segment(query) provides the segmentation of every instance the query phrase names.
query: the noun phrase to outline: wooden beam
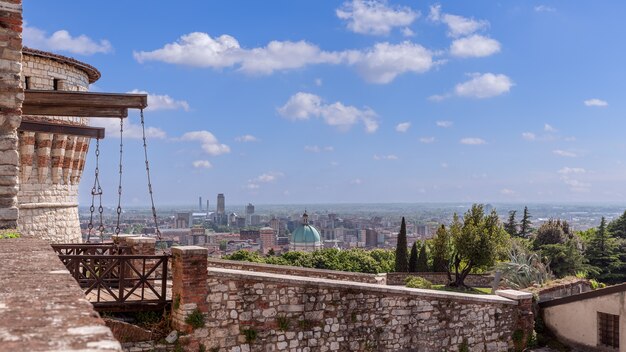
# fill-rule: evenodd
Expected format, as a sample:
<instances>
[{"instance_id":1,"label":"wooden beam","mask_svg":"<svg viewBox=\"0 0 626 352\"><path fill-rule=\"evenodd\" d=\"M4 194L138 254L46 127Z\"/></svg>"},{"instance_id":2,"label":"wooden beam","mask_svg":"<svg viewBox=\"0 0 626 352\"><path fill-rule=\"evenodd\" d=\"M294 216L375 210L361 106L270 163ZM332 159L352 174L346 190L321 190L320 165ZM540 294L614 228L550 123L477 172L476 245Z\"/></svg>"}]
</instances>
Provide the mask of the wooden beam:
<instances>
[{"instance_id":1,"label":"wooden beam","mask_svg":"<svg viewBox=\"0 0 626 352\"><path fill-rule=\"evenodd\" d=\"M18 127L18 131L39 132L52 133L87 137L101 139L105 137L105 128L84 126L55 124L42 122L22 121L21 125Z\"/></svg>"},{"instance_id":2,"label":"wooden beam","mask_svg":"<svg viewBox=\"0 0 626 352\"><path fill-rule=\"evenodd\" d=\"M22 106L22 111L24 115L34 115L57 116L88 117L105 117L126 118L128 115L128 109L124 108L96 107L66 106L35 105L31 104L28 104Z\"/></svg>"},{"instance_id":3,"label":"wooden beam","mask_svg":"<svg viewBox=\"0 0 626 352\"><path fill-rule=\"evenodd\" d=\"M71 91L36 90L25 90L25 99L24 104L47 105L60 106L58 105L100 107L134 108L139 109L147 107L147 94L111 93L83 92Z\"/></svg>"}]
</instances>

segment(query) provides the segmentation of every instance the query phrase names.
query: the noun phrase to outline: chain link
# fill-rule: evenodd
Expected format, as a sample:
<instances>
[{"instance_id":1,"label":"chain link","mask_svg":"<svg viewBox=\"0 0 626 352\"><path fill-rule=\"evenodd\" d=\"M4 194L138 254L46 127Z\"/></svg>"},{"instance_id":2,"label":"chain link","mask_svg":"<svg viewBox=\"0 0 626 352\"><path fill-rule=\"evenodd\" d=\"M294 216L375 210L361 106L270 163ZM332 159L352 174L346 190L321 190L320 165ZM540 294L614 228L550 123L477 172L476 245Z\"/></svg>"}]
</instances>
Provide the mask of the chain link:
<instances>
[{"instance_id":1,"label":"chain link","mask_svg":"<svg viewBox=\"0 0 626 352\"><path fill-rule=\"evenodd\" d=\"M144 112L141 108L140 112L142 131L143 144L145 160L145 164L148 184L148 190L150 198L152 210L152 214L154 222L156 234L159 240L163 240L162 239L158 224L158 220L156 210L154 203L153 191L151 181L150 170L147 149L147 142L145 130Z\"/></svg>"},{"instance_id":2,"label":"chain link","mask_svg":"<svg viewBox=\"0 0 626 352\"><path fill-rule=\"evenodd\" d=\"M95 151L96 161L94 183L91 191L92 199L90 210L90 219L88 225L88 232L87 243L91 242L91 235L93 231L94 226L93 222L93 218L95 210L95 201L96 195L99 199L99 206L98 210L100 223L98 228L100 240L101 243L104 231L103 220L102 193L102 189L100 185L99 176L99 157L100 153L99 146L99 139L96 139L96 147Z\"/></svg>"},{"instance_id":3,"label":"chain link","mask_svg":"<svg viewBox=\"0 0 626 352\"><path fill-rule=\"evenodd\" d=\"M120 150L119 155L120 153L119 164L119 172L118 195L118 203L116 211L117 213L117 221L115 230L115 234L119 236L120 230L120 221L122 209L121 207L122 187L123 160L123 118L120 118Z\"/></svg>"}]
</instances>

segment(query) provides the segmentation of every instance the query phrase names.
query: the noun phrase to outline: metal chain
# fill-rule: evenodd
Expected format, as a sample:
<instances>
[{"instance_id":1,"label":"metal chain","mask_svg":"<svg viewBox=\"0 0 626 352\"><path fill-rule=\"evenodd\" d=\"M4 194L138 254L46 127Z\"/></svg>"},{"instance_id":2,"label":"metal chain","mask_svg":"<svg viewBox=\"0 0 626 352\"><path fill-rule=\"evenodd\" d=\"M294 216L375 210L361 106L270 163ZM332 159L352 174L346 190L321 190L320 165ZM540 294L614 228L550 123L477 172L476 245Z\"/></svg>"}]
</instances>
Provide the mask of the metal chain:
<instances>
[{"instance_id":1,"label":"metal chain","mask_svg":"<svg viewBox=\"0 0 626 352\"><path fill-rule=\"evenodd\" d=\"M96 147L95 151L96 161L95 174L94 183L91 192L92 197L91 201L90 212L90 219L88 225L88 232L87 243L91 242L90 240L93 229L93 217L95 209L95 198L98 194L101 198L101 194L102 194L99 182L99 139L96 139Z\"/></svg>"},{"instance_id":2,"label":"metal chain","mask_svg":"<svg viewBox=\"0 0 626 352\"><path fill-rule=\"evenodd\" d=\"M154 222L156 234L159 240L162 240L161 234L159 229L157 216L156 209L154 203L153 191L151 181L149 163L147 149L147 142L145 130L144 112L141 108L140 112L142 131L143 143L145 162L146 171L148 184L148 190L150 197L151 204L152 210L152 214Z\"/></svg>"},{"instance_id":3,"label":"metal chain","mask_svg":"<svg viewBox=\"0 0 626 352\"><path fill-rule=\"evenodd\" d=\"M116 211L117 213L117 222L115 230L115 234L119 236L120 230L120 219L122 210L121 206L122 188L122 184L123 162L123 118L120 118L120 149L119 168L119 172L118 195L118 203Z\"/></svg>"}]
</instances>

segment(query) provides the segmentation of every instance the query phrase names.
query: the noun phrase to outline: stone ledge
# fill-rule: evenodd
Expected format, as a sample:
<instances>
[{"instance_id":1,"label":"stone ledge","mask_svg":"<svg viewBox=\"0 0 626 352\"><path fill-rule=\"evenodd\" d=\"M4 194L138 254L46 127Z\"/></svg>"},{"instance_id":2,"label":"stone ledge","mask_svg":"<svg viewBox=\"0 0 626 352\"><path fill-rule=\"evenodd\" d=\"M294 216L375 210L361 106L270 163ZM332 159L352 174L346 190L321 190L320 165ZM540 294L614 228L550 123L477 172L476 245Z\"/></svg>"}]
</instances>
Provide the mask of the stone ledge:
<instances>
[{"instance_id":1,"label":"stone ledge","mask_svg":"<svg viewBox=\"0 0 626 352\"><path fill-rule=\"evenodd\" d=\"M171 248L172 254L175 255L204 255L208 256L208 249L203 247L197 246L176 246Z\"/></svg>"},{"instance_id":2,"label":"stone ledge","mask_svg":"<svg viewBox=\"0 0 626 352\"><path fill-rule=\"evenodd\" d=\"M322 286L336 288L354 289L358 292L368 291L371 292L379 292L387 294L406 295L424 298L442 299L446 299L469 302L514 305L518 305L517 301L496 295L476 294L471 294L443 291L411 288L395 286L386 286L374 284L316 278L256 272L241 270L225 269L209 267L208 270L209 276L229 277L240 280L244 279L268 282L285 283L295 285L309 285Z\"/></svg>"},{"instance_id":3,"label":"stone ledge","mask_svg":"<svg viewBox=\"0 0 626 352\"><path fill-rule=\"evenodd\" d=\"M532 299L533 298L533 294L526 292L513 290L509 289L504 289L506 290L496 290L495 294L502 297L514 300Z\"/></svg>"}]
</instances>

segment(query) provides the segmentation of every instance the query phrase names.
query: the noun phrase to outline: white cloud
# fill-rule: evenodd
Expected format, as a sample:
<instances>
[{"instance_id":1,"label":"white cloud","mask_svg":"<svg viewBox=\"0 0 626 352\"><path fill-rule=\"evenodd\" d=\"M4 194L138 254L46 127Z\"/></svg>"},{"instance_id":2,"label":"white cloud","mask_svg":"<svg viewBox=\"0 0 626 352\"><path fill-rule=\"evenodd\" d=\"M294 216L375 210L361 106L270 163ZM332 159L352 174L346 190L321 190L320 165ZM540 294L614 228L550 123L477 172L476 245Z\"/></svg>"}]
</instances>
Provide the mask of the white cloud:
<instances>
[{"instance_id":1,"label":"white cloud","mask_svg":"<svg viewBox=\"0 0 626 352\"><path fill-rule=\"evenodd\" d=\"M396 6L391 8L385 0L353 0L344 2L341 8L336 10L337 17L343 20L347 21L347 26L351 31L362 34L383 35L388 35L394 27L402 27L410 25L420 14L407 7Z\"/></svg>"},{"instance_id":2,"label":"white cloud","mask_svg":"<svg viewBox=\"0 0 626 352\"><path fill-rule=\"evenodd\" d=\"M557 132L557 129L552 126L551 125L546 123L545 125L544 123L544 131L549 132Z\"/></svg>"},{"instance_id":3,"label":"white cloud","mask_svg":"<svg viewBox=\"0 0 626 352\"><path fill-rule=\"evenodd\" d=\"M487 143L484 139L472 137L468 137L466 138L462 138L460 141L461 144L470 145L482 145Z\"/></svg>"},{"instance_id":4,"label":"white cloud","mask_svg":"<svg viewBox=\"0 0 626 352\"><path fill-rule=\"evenodd\" d=\"M319 87L320 86L322 86L323 82L324 81L320 78L318 78L314 80L315 85Z\"/></svg>"},{"instance_id":5,"label":"white cloud","mask_svg":"<svg viewBox=\"0 0 626 352\"><path fill-rule=\"evenodd\" d=\"M450 47L450 51L453 56L462 57L484 57L492 55L500 51L500 43L496 40L476 34L471 36L454 40Z\"/></svg>"},{"instance_id":6,"label":"white cloud","mask_svg":"<svg viewBox=\"0 0 626 352\"><path fill-rule=\"evenodd\" d=\"M448 128L452 126L453 124L453 122L451 121L436 121L436 125L439 127L444 128Z\"/></svg>"},{"instance_id":7,"label":"white cloud","mask_svg":"<svg viewBox=\"0 0 626 352\"><path fill-rule=\"evenodd\" d=\"M363 122L366 132L373 133L378 129L377 114L369 108L359 109L353 106L348 106L344 105L340 102L336 102L331 104L325 104L319 96L309 93L299 92L294 95L281 107L277 109L278 113L284 117L293 120L307 120L312 117L322 118L326 124L337 128L344 131L349 129L356 123Z\"/></svg>"},{"instance_id":8,"label":"white cloud","mask_svg":"<svg viewBox=\"0 0 626 352\"><path fill-rule=\"evenodd\" d=\"M386 155L381 155L375 154L373 157L374 160L397 160L399 159L396 155L392 154Z\"/></svg>"},{"instance_id":9,"label":"white cloud","mask_svg":"<svg viewBox=\"0 0 626 352\"><path fill-rule=\"evenodd\" d=\"M85 35L81 35L74 37L66 30L59 30L48 36L46 32L40 29L34 27L30 27L25 24L23 28L23 42L25 46L43 50L58 51L65 51L73 54L86 55L90 55L98 53L108 53L112 51L111 43L107 40L102 39L98 42Z\"/></svg>"},{"instance_id":10,"label":"white cloud","mask_svg":"<svg viewBox=\"0 0 626 352\"><path fill-rule=\"evenodd\" d=\"M443 162L439 165L443 168L448 168L449 166L449 164L445 162Z\"/></svg>"},{"instance_id":11,"label":"white cloud","mask_svg":"<svg viewBox=\"0 0 626 352\"><path fill-rule=\"evenodd\" d=\"M411 37L415 35L415 33L408 27L406 27L402 29L402 32L403 36L407 37Z\"/></svg>"},{"instance_id":12,"label":"white cloud","mask_svg":"<svg viewBox=\"0 0 626 352\"><path fill-rule=\"evenodd\" d=\"M346 56L348 64L355 66L357 70L365 80L371 83L384 84L389 83L394 80L397 76L408 72L417 73L424 73L431 69L436 64L433 60L433 52L418 44L406 41L399 44L391 44L386 42L374 44L374 47L364 51L353 51L347 52Z\"/></svg>"},{"instance_id":13,"label":"white cloud","mask_svg":"<svg viewBox=\"0 0 626 352\"><path fill-rule=\"evenodd\" d=\"M573 158L578 156L576 153L569 151L560 150L556 149L558 150L553 150L553 154L563 157L568 157Z\"/></svg>"},{"instance_id":14,"label":"white cloud","mask_svg":"<svg viewBox=\"0 0 626 352\"><path fill-rule=\"evenodd\" d=\"M404 123L400 123L395 127L396 131L402 133L406 132L410 128L411 124L410 122L402 122Z\"/></svg>"},{"instance_id":15,"label":"white cloud","mask_svg":"<svg viewBox=\"0 0 626 352\"><path fill-rule=\"evenodd\" d=\"M584 101L584 105L590 107L604 107L608 106L608 102L605 101L600 99L594 98L593 99L589 99Z\"/></svg>"},{"instance_id":16,"label":"white cloud","mask_svg":"<svg viewBox=\"0 0 626 352\"><path fill-rule=\"evenodd\" d=\"M583 168L579 168L575 167L573 168L567 167L565 167L558 170L558 173L563 175L576 174L581 174L586 173L586 170Z\"/></svg>"},{"instance_id":17,"label":"white cloud","mask_svg":"<svg viewBox=\"0 0 626 352\"><path fill-rule=\"evenodd\" d=\"M245 135L239 136L235 138L235 141L240 142L246 143L249 142L256 142L260 140L256 137L252 135L248 134Z\"/></svg>"},{"instance_id":18,"label":"white cloud","mask_svg":"<svg viewBox=\"0 0 626 352\"><path fill-rule=\"evenodd\" d=\"M455 85L455 93L460 96L465 97L470 97L482 99L497 96L510 91L511 88L514 84L510 78L505 75L489 73L481 74L476 73L471 75L472 78L468 81Z\"/></svg>"},{"instance_id":19,"label":"white cloud","mask_svg":"<svg viewBox=\"0 0 626 352\"><path fill-rule=\"evenodd\" d=\"M321 147L317 145L308 145L304 147L304 150L308 152L318 153L323 151L326 152L330 152L334 151L334 147L330 146Z\"/></svg>"},{"instance_id":20,"label":"white cloud","mask_svg":"<svg viewBox=\"0 0 626 352\"><path fill-rule=\"evenodd\" d=\"M147 111L166 110L174 110L181 109L188 112L190 108L188 103L183 100L176 100L172 98L168 95L152 94L142 90L135 89L127 93L134 94L148 94L148 106L146 109Z\"/></svg>"},{"instance_id":21,"label":"white cloud","mask_svg":"<svg viewBox=\"0 0 626 352\"><path fill-rule=\"evenodd\" d=\"M587 171L583 168L573 167L575 168L565 167L557 171L560 176L561 180L569 187L571 191L578 192L588 192L591 185L578 179L572 178L576 175L581 175L586 174Z\"/></svg>"},{"instance_id":22,"label":"white cloud","mask_svg":"<svg viewBox=\"0 0 626 352\"><path fill-rule=\"evenodd\" d=\"M502 195L509 196L513 196L517 195L517 192L513 190L506 188L502 189L501 188L500 192Z\"/></svg>"},{"instance_id":23,"label":"white cloud","mask_svg":"<svg viewBox=\"0 0 626 352\"><path fill-rule=\"evenodd\" d=\"M210 132L205 130L195 131L185 133L179 140L186 141L197 141L201 142L201 146L204 152L210 155L215 156L228 153L230 152L230 147L224 144L219 143L218 139Z\"/></svg>"},{"instance_id":24,"label":"white cloud","mask_svg":"<svg viewBox=\"0 0 626 352\"><path fill-rule=\"evenodd\" d=\"M435 137L422 137L418 140L422 143L426 144L433 143L435 141Z\"/></svg>"},{"instance_id":25,"label":"white cloud","mask_svg":"<svg viewBox=\"0 0 626 352\"><path fill-rule=\"evenodd\" d=\"M556 10L555 8L545 5L539 5L534 7L534 11L539 12L555 12Z\"/></svg>"},{"instance_id":26,"label":"white cloud","mask_svg":"<svg viewBox=\"0 0 626 352\"><path fill-rule=\"evenodd\" d=\"M214 39L206 33L194 32L180 37L178 41L166 44L162 48L151 51L137 51L133 53L135 59L140 63L155 61L189 66L219 69L231 67L248 74L266 75L281 71L297 69L316 64L344 64L355 67L366 81L382 84L389 83L399 75L407 72L420 73L428 71L435 65L432 52L418 44L407 42L397 44L379 43L366 50L351 50L332 52L323 51L316 45L303 41L294 42L288 41L272 41L265 46L249 49L241 48L239 42L233 37L225 34Z\"/></svg>"},{"instance_id":27,"label":"white cloud","mask_svg":"<svg viewBox=\"0 0 626 352\"><path fill-rule=\"evenodd\" d=\"M523 139L531 141L536 139L536 134L531 132L525 132L521 134Z\"/></svg>"},{"instance_id":28,"label":"white cloud","mask_svg":"<svg viewBox=\"0 0 626 352\"><path fill-rule=\"evenodd\" d=\"M115 138L119 138L120 134L120 123L119 119L103 118L90 118L91 125L104 128L107 135L115 136ZM136 139L142 139L143 137L141 125L132 123L129 119L124 119L124 127L123 138ZM162 139L166 138L166 132L159 128L147 126L145 129L146 138L153 139Z\"/></svg>"},{"instance_id":29,"label":"white cloud","mask_svg":"<svg viewBox=\"0 0 626 352\"><path fill-rule=\"evenodd\" d=\"M257 182L264 183L268 183L273 182L279 178L283 177L285 175L281 172L268 172L258 176L255 180Z\"/></svg>"},{"instance_id":30,"label":"white cloud","mask_svg":"<svg viewBox=\"0 0 626 352\"><path fill-rule=\"evenodd\" d=\"M457 37L466 36L483 29L489 26L489 22L484 20L476 20L456 15L453 15L441 12L441 5L437 4L430 7L429 19L434 22L439 23L445 23L448 27L448 35L451 37Z\"/></svg>"},{"instance_id":31,"label":"white cloud","mask_svg":"<svg viewBox=\"0 0 626 352\"><path fill-rule=\"evenodd\" d=\"M192 163L195 169L196 168L203 168L208 169L212 167L211 163L207 160L197 160Z\"/></svg>"},{"instance_id":32,"label":"white cloud","mask_svg":"<svg viewBox=\"0 0 626 352\"><path fill-rule=\"evenodd\" d=\"M351 184L359 185L363 183L363 181L361 179L357 178L350 181Z\"/></svg>"},{"instance_id":33,"label":"white cloud","mask_svg":"<svg viewBox=\"0 0 626 352\"><path fill-rule=\"evenodd\" d=\"M448 98L449 96L449 94L445 94L439 95L441 94L434 94L436 95L432 95L427 98L429 101L436 102L440 102Z\"/></svg>"},{"instance_id":34,"label":"white cloud","mask_svg":"<svg viewBox=\"0 0 626 352\"><path fill-rule=\"evenodd\" d=\"M259 188L260 186L257 184L253 183L249 183L244 187L250 190L255 190Z\"/></svg>"}]
</instances>

